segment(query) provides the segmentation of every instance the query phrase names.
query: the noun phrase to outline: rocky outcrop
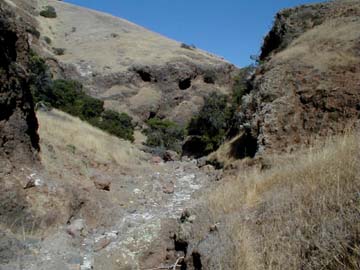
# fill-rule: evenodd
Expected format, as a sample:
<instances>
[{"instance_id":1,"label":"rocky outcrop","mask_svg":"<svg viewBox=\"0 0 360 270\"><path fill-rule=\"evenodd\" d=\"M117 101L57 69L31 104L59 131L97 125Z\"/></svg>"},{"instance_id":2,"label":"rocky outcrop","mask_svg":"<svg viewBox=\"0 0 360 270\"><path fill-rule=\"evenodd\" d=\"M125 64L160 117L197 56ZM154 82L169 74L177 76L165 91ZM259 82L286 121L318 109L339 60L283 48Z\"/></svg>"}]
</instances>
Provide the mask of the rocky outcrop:
<instances>
[{"instance_id":1,"label":"rocky outcrop","mask_svg":"<svg viewBox=\"0 0 360 270\"><path fill-rule=\"evenodd\" d=\"M0 109L0 159L11 161L13 165L24 162L29 163L33 162L36 158L36 153L39 149L39 138L37 134L38 123L35 115L33 103L29 87L26 68L29 49L26 32L15 22L14 16L6 7L3 3L0 6Z\"/></svg>"},{"instance_id":2,"label":"rocky outcrop","mask_svg":"<svg viewBox=\"0 0 360 270\"><path fill-rule=\"evenodd\" d=\"M291 151L299 145L309 143L314 137L332 135L356 126L360 110L360 56L359 52L360 36L360 9L357 1L337 1L329 3L305 6L281 11L276 17L275 23L273 28L265 39L260 59L264 61L259 67L251 80L251 93L243 97L238 116L238 126L243 134L257 139L258 152Z\"/></svg>"}]
</instances>

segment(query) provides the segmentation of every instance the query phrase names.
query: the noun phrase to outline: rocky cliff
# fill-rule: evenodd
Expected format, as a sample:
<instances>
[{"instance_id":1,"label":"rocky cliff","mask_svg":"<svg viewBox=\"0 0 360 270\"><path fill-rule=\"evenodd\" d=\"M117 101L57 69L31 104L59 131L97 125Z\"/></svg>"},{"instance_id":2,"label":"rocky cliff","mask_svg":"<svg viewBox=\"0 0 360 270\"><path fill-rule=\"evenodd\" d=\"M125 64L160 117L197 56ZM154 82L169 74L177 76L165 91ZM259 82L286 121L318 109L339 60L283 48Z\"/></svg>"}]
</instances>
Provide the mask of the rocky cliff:
<instances>
[{"instance_id":1,"label":"rocky cliff","mask_svg":"<svg viewBox=\"0 0 360 270\"><path fill-rule=\"evenodd\" d=\"M1 108L0 117L0 159L10 161L14 165L20 162L32 163L36 159L35 154L39 148L39 139L37 133L38 123L35 114L27 76L27 57L29 50L29 45L27 41L27 35L25 31L15 20L15 15L11 13L4 3L1 3L0 8L0 104Z\"/></svg>"},{"instance_id":2,"label":"rocky cliff","mask_svg":"<svg viewBox=\"0 0 360 270\"><path fill-rule=\"evenodd\" d=\"M318 136L333 135L355 126L359 117L360 91L360 8L359 1L335 1L330 3L302 6L282 11L276 15L274 26L266 37L262 49L260 57L260 65L251 81L250 94L245 96L239 110L238 121L240 129L246 134L250 133L252 137L257 139L258 152L283 150L290 151L298 145L305 144Z\"/></svg>"}]
</instances>

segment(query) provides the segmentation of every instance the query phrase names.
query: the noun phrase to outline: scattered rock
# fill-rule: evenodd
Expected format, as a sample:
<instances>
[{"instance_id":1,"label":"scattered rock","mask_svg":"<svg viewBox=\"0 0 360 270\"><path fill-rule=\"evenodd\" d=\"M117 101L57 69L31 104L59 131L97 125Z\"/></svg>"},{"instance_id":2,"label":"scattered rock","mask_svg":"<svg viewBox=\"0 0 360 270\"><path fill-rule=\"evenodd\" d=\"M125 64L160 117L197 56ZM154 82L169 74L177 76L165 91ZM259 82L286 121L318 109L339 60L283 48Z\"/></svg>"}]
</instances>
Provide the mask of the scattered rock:
<instances>
[{"instance_id":1,"label":"scattered rock","mask_svg":"<svg viewBox=\"0 0 360 270\"><path fill-rule=\"evenodd\" d=\"M213 173L215 170L214 166L210 165L205 165L201 167L201 170L206 173L209 174L209 173Z\"/></svg>"},{"instance_id":2,"label":"scattered rock","mask_svg":"<svg viewBox=\"0 0 360 270\"><path fill-rule=\"evenodd\" d=\"M181 222L185 222L191 214L189 210L188 209L184 209L181 215L180 220Z\"/></svg>"},{"instance_id":3,"label":"scattered rock","mask_svg":"<svg viewBox=\"0 0 360 270\"><path fill-rule=\"evenodd\" d=\"M69 265L69 269L72 270L81 270L81 265L79 264L71 264L73 265Z\"/></svg>"},{"instance_id":4,"label":"scattered rock","mask_svg":"<svg viewBox=\"0 0 360 270\"><path fill-rule=\"evenodd\" d=\"M108 179L102 178L98 178L94 180L94 184L97 189L101 190L110 191L111 181Z\"/></svg>"},{"instance_id":5,"label":"scattered rock","mask_svg":"<svg viewBox=\"0 0 360 270\"><path fill-rule=\"evenodd\" d=\"M24 187L24 189L28 189L34 187L35 187L35 179L30 178L29 180L28 178L28 181Z\"/></svg>"},{"instance_id":6,"label":"scattered rock","mask_svg":"<svg viewBox=\"0 0 360 270\"><path fill-rule=\"evenodd\" d=\"M151 163L156 164L158 164L162 162L163 161L161 157L157 156L153 156L151 159Z\"/></svg>"},{"instance_id":7,"label":"scattered rock","mask_svg":"<svg viewBox=\"0 0 360 270\"><path fill-rule=\"evenodd\" d=\"M103 249L108 246L111 242L112 241L111 238L109 238L105 236L99 239L99 240L95 242L94 247L95 248L93 248L95 252L97 252Z\"/></svg>"},{"instance_id":8,"label":"scattered rock","mask_svg":"<svg viewBox=\"0 0 360 270\"><path fill-rule=\"evenodd\" d=\"M187 162L191 160L187 155L185 155L181 157L181 161L183 162Z\"/></svg>"},{"instance_id":9,"label":"scattered rock","mask_svg":"<svg viewBox=\"0 0 360 270\"><path fill-rule=\"evenodd\" d=\"M24 184L24 189L28 189L31 188L38 186L40 186L44 183L43 182L39 177L36 177L36 173L34 173L30 174L30 175L26 177L26 181L27 181L25 185Z\"/></svg>"},{"instance_id":10,"label":"scattered rock","mask_svg":"<svg viewBox=\"0 0 360 270\"><path fill-rule=\"evenodd\" d=\"M200 168L206 165L207 163L207 157L203 157L198 159L197 160L197 166Z\"/></svg>"},{"instance_id":11,"label":"scattered rock","mask_svg":"<svg viewBox=\"0 0 360 270\"><path fill-rule=\"evenodd\" d=\"M178 153L174 151L170 150L166 150L163 156L164 161L168 162L169 161L178 161L180 158Z\"/></svg>"},{"instance_id":12,"label":"scattered rock","mask_svg":"<svg viewBox=\"0 0 360 270\"><path fill-rule=\"evenodd\" d=\"M174 184L171 180L168 184L167 182L163 187L163 192L167 194L171 194L174 193Z\"/></svg>"},{"instance_id":13,"label":"scattered rock","mask_svg":"<svg viewBox=\"0 0 360 270\"><path fill-rule=\"evenodd\" d=\"M77 237L81 235L85 227L85 223L83 219L76 219L67 227L66 232L73 237Z\"/></svg>"},{"instance_id":14,"label":"scattered rock","mask_svg":"<svg viewBox=\"0 0 360 270\"><path fill-rule=\"evenodd\" d=\"M210 232L213 232L218 231L218 226L216 222L215 224L211 225L209 229Z\"/></svg>"}]
</instances>

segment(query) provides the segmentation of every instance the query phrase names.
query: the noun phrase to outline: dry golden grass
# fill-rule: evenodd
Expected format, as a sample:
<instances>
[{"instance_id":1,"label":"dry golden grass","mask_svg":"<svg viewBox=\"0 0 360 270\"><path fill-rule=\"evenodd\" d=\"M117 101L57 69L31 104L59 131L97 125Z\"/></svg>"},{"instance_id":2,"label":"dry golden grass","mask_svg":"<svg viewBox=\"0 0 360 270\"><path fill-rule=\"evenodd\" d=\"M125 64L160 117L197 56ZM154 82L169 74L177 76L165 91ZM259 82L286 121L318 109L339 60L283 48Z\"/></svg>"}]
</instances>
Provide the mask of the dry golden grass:
<instances>
[{"instance_id":1,"label":"dry golden grass","mask_svg":"<svg viewBox=\"0 0 360 270\"><path fill-rule=\"evenodd\" d=\"M209 202L215 216L224 216L231 224L231 234L238 246L237 269L360 269L360 176L359 172L360 166L358 134L353 134L329 139L324 143L318 143L309 149L285 156L272 156L272 168L262 172L255 170L243 174L239 171L239 176L234 180L226 182L210 195Z\"/></svg>"},{"instance_id":2,"label":"dry golden grass","mask_svg":"<svg viewBox=\"0 0 360 270\"><path fill-rule=\"evenodd\" d=\"M360 37L360 21L352 19L351 17L346 19L343 18L330 20L308 31L293 41L289 47L275 56L274 61L284 61L297 59L301 63L312 66L321 71L325 71L332 67L341 66L347 66L358 63L358 58L351 49L356 46L356 42Z\"/></svg>"},{"instance_id":3,"label":"dry golden grass","mask_svg":"<svg viewBox=\"0 0 360 270\"><path fill-rule=\"evenodd\" d=\"M110 135L84 122L79 119L54 109L49 112L38 111L37 115L40 125L39 131L43 146L50 144L61 152L76 152L75 159L79 159L81 154L88 160L99 163L114 163L121 166L130 167L142 166L146 155L129 142ZM50 158L49 155L43 152L41 160L45 161Z\"/></svg>"},{"instance_id":4,"label":"dry golden grass","mask_svg":"<svg viewBox=\"0 0 360 270\"><path fill-rule=\"evenodd\" d=\"M218 64L222 62L220 58L209 54L199 49L195 50L190 50L182 49L179 42L169 39L126 20L96 11L84 8L61 1L55 0L36 0L37 4L32 4L38 9L48 5L55 7L57 11L58 18L54 20L50 20L42 17L38 18L41 28L42 35L50 37L53 42L52 47L67 49L65 55L55 56L63 62L73 64L85 59L88 67L93 71L99 72L102 74L107 73L122 72L127 70L129 66L136 64L145 65L164 64L178 57L194 62L202 63L207 65ZM80 71L86 74L88 68L81 68L77 66ZM74 26L77 31L72 31Z\"/></svg>"}]
</instances>

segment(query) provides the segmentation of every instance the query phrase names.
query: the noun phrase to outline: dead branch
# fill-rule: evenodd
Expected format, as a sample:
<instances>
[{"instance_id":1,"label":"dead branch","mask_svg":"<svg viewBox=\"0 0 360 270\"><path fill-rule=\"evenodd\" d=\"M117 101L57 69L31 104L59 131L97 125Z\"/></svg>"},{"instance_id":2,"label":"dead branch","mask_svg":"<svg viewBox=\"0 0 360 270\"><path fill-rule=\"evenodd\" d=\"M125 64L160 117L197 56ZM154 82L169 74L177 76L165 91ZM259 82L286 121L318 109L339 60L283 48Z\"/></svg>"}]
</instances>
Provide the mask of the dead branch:
<instances>
[{"instance_id":1,"label":"dead branch","mask_svg":"<svg viewBox=\"0 0 360 270\"><path fill-rule=\"evenodd\" d=\"M144 269L142 270L156 270L163 269L172 270L176 270L177 267L181 267L181 265L179 265L179 263L180 261L185 259L186 258L182 256L182 257L177 258L176 262L173 264L169 266L157 267L158 268Z\"/></svg>"}]
</instances>

